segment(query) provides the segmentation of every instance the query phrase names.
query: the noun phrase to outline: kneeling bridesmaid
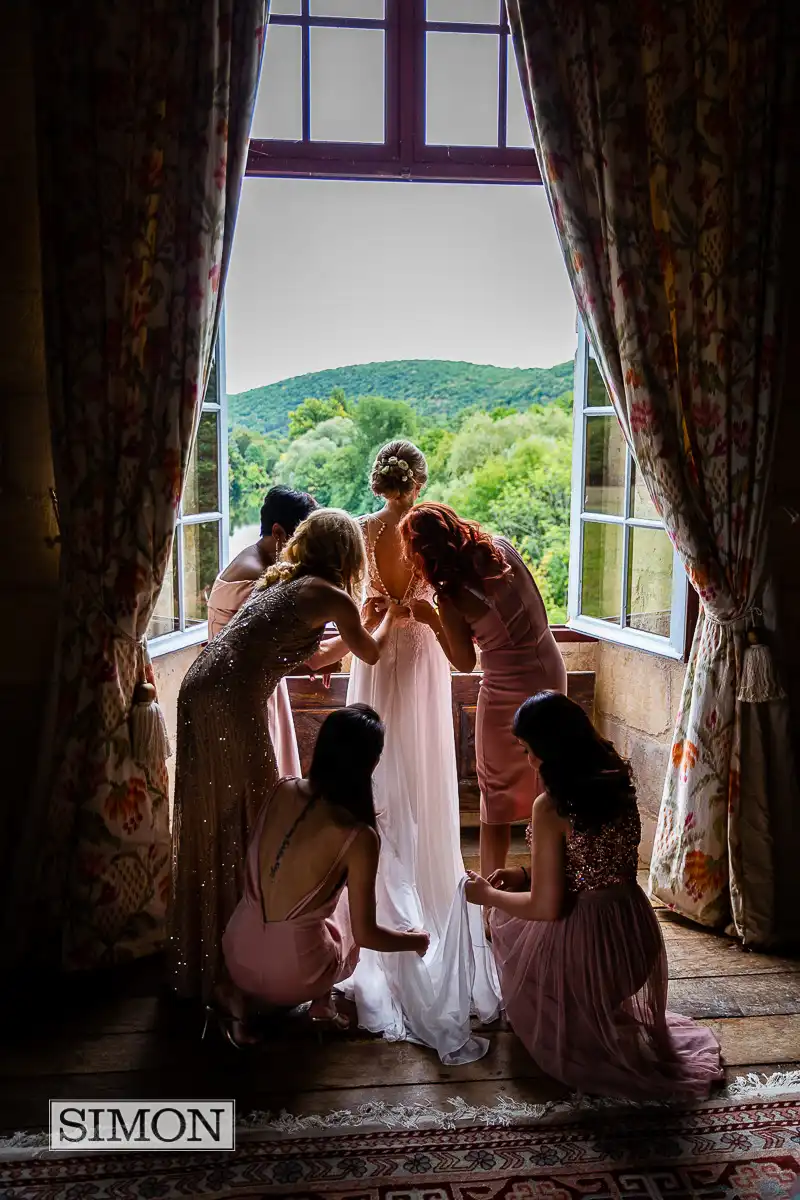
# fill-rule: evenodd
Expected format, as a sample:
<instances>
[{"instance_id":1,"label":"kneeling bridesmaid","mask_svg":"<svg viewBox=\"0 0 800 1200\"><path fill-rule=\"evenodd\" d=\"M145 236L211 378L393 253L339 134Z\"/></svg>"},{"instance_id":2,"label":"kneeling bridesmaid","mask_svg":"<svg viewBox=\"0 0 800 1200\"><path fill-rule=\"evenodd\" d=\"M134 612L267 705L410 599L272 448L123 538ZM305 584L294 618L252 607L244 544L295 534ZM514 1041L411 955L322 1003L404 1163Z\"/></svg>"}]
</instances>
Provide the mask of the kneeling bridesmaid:
<instances>
[{"instance_id":1,"label":"kneeling bridesmaid","mask_svg":"<svg viewBox=\"0 0 800 1200\"><path fill-rule=\"evenodd\" d=\"M245 893L228 924L223 939L223 956L232 985L217 991L224 1030L231 1041L248 1041L247 1016L253 1008L292 1007L311 1001L311 1017L344 1028L347 1020L336 1013L331 989L354 972L361 947L383 952L412 950L423 956L428 948L428 934L420 931L398 932L381 927L376 920L375 884L379 854L371 778L383 750L384 728L376 712L365 705L353 705L331 713L321 727L307 778L281 780L261 810L247 854Z\"/></svg>"},{"instance_id":2,"label":"kneeling bridesmaid","mask_svg":"<svg viewBox=\"0 0 800 1200\"><path fill-rule=\"evenodd\" d=\"M542 692L523 703L514 720L514 731L546 789L535 801L528 833L531 850L530 871L521 867L496 871L486 880L473 874L466 888L469 901L491 907L492 940L506 1012L513 1029L539 1067L575 1091L632 1099L705 1098L722 1075L719 1045L710 1030L666 1010L668 974L665 947L657 918L636 879L641 828L631 770L609 742L599 736L583 709L560 693Z\"/></svg>"}]
</instances>

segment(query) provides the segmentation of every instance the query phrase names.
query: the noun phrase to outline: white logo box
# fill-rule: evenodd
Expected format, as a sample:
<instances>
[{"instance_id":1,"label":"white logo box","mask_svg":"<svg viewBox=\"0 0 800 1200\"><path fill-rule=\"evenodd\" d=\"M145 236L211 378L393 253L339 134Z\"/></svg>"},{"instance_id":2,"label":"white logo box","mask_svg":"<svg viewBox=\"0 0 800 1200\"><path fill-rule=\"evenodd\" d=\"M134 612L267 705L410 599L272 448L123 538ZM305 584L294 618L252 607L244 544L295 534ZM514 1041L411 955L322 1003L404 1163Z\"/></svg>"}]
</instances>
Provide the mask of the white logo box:
<instances>
[{"instance_id":1,"label":"white logo box","mask_svg":"<svg viewBox=\"0 0 800 1200\"><path fill-rule=\"evenodd\" d=\"M231 1100L188 1101L184 1100L82 1100L50 1100L50 1149L54 1151L85 1152L96 1153L102 1151L119 1152L230 1151L235 1150L235 1102Z\"/></svg>"}]
</instances>

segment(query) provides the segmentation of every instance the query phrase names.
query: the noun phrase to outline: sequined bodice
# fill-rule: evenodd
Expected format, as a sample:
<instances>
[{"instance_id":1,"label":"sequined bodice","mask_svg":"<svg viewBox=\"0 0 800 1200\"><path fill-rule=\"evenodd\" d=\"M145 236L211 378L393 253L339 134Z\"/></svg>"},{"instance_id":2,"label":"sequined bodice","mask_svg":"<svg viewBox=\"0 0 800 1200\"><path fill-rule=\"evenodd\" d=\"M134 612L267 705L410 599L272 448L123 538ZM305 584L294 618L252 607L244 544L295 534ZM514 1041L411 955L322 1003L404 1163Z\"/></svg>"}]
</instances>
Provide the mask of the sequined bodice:
<instances>
[{"instance_id":1,"label":"sequined bodice","mask_svg":"<svg viewBox=\"0 0 800 1200\"><path fill-rule=\"evenodd\" d=\"M566 844L565 863L567 891L572 894L590 890L597 890L635 882L638 868L638 849L641 836L641 823L637 807L633 805L612 824L608 824L596 832L572 830ZM525 836L530 844L530 825Z\"/></svg>"},{"instance_id":2,"label":"sequined bodice","mask_svg":"<svg viewBox=\"0 0 800 1200\"><path fill-rule=\"evenodd\" d=\"M299 579L278 583L266 588L256 587L251 596L218 635L208 644L185 677L184 689L219 686L229 691L232 703L238 694L255 690L265 698L272 693L280 680L306 661L318 647L323 633L323 628L312 629L297 613L297 594L305 581Z\"/></svg>"}]
</instances>

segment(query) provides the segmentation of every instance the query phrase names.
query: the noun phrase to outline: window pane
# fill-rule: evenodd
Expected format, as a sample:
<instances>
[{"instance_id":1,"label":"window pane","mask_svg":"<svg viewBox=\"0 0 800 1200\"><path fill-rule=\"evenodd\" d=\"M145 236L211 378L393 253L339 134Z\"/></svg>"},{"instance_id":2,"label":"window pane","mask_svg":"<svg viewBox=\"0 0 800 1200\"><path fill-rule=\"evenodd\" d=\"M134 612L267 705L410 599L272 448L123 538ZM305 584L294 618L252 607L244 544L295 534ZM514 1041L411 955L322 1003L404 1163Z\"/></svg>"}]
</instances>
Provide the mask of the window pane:
<instances>
[{"instance_id":1,"label":"window pane","mask_svg":"<svg viewBox=\"0 0 800 1200\"><path fill-rule=\"evenodd\" d=\"M624 515L624 497L627 448L618 420L614 415L604 416L591 416L586 418L585 479L583 511L600 514L620 516Z\"/></svg>"},{"instance_id":2,"label":"window pane","mask_svg":"<svg viewBox=\"0 0 800 1200\"><path fill-rule=\"evenodd\" d=\"M516 56L510 36L507 40L507 120L506 141L507 147L520 148L533 148L533 139L524 100Z\"/></svg>"},{"instance_id":3,"label":"window pane","mask_svg":"<svg viewBox=\"0 0 800 1200\"><path fill-rule=\"evenodd\" d=\"M430 22L446 22L498 24L500 20L500 0L427 0L426 19Z\"/></svg>"},{"instance_id":4,"label":"window pane","mask_svg":"<svg viewBox=\"0 0 800 1200\"><path fill-rule=\"evenodd\" d=\"M216 404L220 402L220 398L217 392L217 353L215 348L212 358L206 390L203 403Z\"/></svg>"},{"instance_id":5,"label":"window pane","mask_svg":"<svg viewBox=\"0 0 800 1200\"><path fill-rule=\"evenodd\" d=\"M301 0L272 0L270 7L270 16L281 15L297 16L301 15Z\"/></svg>"},{"instance_id":6,"label":"window pane","mask_svg":"<svg viewBox=\"0 0 800 1200\"><path fill-rule=\"evenodd\" d=\"M309 11L311 16L341 17L377 20L384 20L384 0L310 0Z\"/></svg>"},{"instance_id":7,"label":"window pane","mask_svg":"<svg viewBox=\"0 0 800 1200\"><path fill-rule=\"evenodd\" d=\"M623 537L624 526L594 522L585 522L583 526L583 546L581 592L581 615L616 623L620 623L621 609L621 588Z\"/></svg>"},{"instance_id":8,"label":"window pane","mask_svg":"<svg viewBox=\"0 0 800 1200\"><path fill-rule=\"evenodd\" d=\"M296 141L302 140L302 37L300 28L293 26L269 25L251 133L251 138Z\"/></svg>"},{"instance_id":9,"label":"window pane","mask_svg":"<svg viewBox=\"0 0 800 1200\"><path fill-rule=\"evenodd\" d=\"M184 569L185 628L207 621L207 599L220 568L220 521L206 523L188 524L183 525L184 551L183 557Z\"/></svg>"},{"instance_id":10,"label":"window pane","mask_svg":"<svg viewBox=\"0 0 800 1200\"><path fill-rule=\"evenodd\" d=\"M651 499L643 479L634 462L632 468L631 515L639 519L661 521L661 517Z\"/></svg>"},{"instance_id":11,"label":"window pane","mask_svg":"<svg viewBox=\"0 0 800 1200\"><path fill-rule=\"evenodd\" d=\"M159 596L147 630L147 639L151 639L180 630L178 599L177 546L178 532L176 529L173 541L171 561L168 566Z\"/></svg>"},{"instance_id":12,"label":"window pane","mask_svg":"<svg viewBox=\"0 0 800 1200\"><path fill-rule=\"evenodd\" d=\"M437 145L497 147L499 73L498 68L499 36L486 34L433 32L426 35L426 145Z\"/></svg>"},{"instance_id":13,"label":"window pane","mask_svg":"<svg viewBox=\"0 0 800 1200\"><path fill-rule=\"evenodd\" d=\"M672 544L664 530L633 527L629 529L629 550L627 592L627 623L630 628L666 637L670 636L674 556Z\"/></svg>"},{"instance_id":14,"label":"window pane","mask_svg":"<svg viewBox=\"0 0 800 1200\"><path fill-rule=\"evenodd\" d=\"M204 411L201 416L197 435L189 457L182 501L182 515L192 515L219 511L218 413L214 411Z\"/></svg>"},{"instance_id":15,"label":"window pane","mask_svg":"<svg viewBox=\"0 0 800 1200\"><path fill-rule=\"evenodd\" d=\"M383 143L385 139L384 124L384 30L312 28L310 32L311 138L318 141L367 143Z\"/></svg>"},{"instance_id":16,"label":"window pane","mask_svg":"<svg viewBox=\"0 0 800 1200\"><path fill-rule=\"evenodd\" d=\"M611 407L611 400L602 378L598 365L594 357L590 353L588 363L588 372L587 387L588 393L586 407Z\"/></svg>"}]
</instances>

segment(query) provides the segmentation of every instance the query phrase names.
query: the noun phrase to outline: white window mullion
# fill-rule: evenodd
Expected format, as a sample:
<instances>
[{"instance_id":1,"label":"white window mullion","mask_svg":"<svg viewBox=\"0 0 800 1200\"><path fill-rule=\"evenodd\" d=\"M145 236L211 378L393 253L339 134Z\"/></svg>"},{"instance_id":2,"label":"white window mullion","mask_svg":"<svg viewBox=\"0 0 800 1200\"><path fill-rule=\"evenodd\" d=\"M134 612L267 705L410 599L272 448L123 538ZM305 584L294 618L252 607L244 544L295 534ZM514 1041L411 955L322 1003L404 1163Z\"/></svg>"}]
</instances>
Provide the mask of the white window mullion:
<instances>
[{"instance_id":1,"label":"white window mullion","mask_svg":"<svg viewBox=\"0 0 800 1200\"><path fill-rule=\"evenodd\" d=\"M176 526L175 535L177 542L177 580L179 627L180 632L184 632L186 628L185 605L184 564L184 550L183 521L179 520Z\"/></svg>"},{"instance_id":2,"label":"white window mullion","mask_svg":"<svg viewBox=\"0 0 800 1200\"><path fill-rule=\"evenodd\" d=\"M579 322L573 397L573 438L570 525L570 546L568 588L568 621L579 619L582 601L583 511L585 466L586 420L585 410L588 391L588 341Z\"/></svg>"},{"instance_id":3,"label":"white window mullion","mask_svg":"<svg viewBox=\"0 0 800 1200\"><path fill-rule=\"evenodd\" d=\"M628 606L628 575L630 547L630 541L628 529L628 520L630 516L632 471L632 458L630 450L626 447L625 458L625 473L623 506L624 520L622 536L623 538L621 560L622 580L620 599L620 626L623 630L627 628Z\"/></svg>"},{"instance_id":4,"label":"white window mullion","mask_svg":"<svg viewBox=\"0 0 800 1200\"><path fill-rule=\"evenodd\" d=\"M218 422L218 478L219 496L218 505L221 515L220 548L220 569L225 567L229 560L230 515L229 500L228 424L228 416L226 370L225 310L223 306L220 318L217 342L217 402L219 415Z\"/></svg>"}]
</instances>

